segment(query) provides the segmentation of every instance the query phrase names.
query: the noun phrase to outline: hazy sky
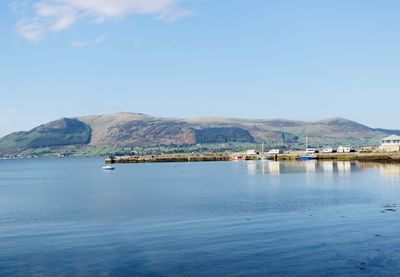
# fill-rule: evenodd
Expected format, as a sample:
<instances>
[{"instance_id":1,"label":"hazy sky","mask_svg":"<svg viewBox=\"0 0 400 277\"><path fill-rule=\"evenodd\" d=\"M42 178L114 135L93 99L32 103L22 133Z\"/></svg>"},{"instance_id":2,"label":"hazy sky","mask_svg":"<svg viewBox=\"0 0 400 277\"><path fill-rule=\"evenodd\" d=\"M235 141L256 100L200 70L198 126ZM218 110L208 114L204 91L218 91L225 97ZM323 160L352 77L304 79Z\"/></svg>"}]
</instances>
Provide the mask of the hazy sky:
<instances>
[{"instance_id":1,"label":"hazy sky","mask_svg":"<svg viewBox=\"0 0 400 277\"><path fill-rule=\"evenodd\" d=\"M0 1L0 136L12 131L28 129L45 122L62 117L130 111L159 115L182 117L209 115L256 118L283 118L313 120L339 116L355 120L373 127L400 128L400 93L400 1L396 0L195 0L53 0L34 1L29 0Z\"/></svg>"}]
</instances>

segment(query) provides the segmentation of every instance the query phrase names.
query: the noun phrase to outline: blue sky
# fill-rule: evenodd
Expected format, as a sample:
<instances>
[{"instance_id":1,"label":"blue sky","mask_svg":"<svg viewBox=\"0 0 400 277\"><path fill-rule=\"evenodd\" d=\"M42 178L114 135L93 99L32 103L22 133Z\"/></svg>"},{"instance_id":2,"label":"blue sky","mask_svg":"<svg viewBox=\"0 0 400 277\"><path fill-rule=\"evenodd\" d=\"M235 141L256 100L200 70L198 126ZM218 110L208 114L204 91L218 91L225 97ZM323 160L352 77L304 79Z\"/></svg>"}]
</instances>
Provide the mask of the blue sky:
<instances>
[{"instance_id":1,"label":"blue sky","mask_svg":"<svg viewBox=\"0 0 400 277\"><path fill-rule=\"evenodd\" d=\"M377 1L365 0L281 0L277 1L261 0L62 0L11 0L0 2L0 49L1 53L0 82L0 136L16 130L26 130L45 122L62 117L130 111L158 115L184 117L208 115L255 118L285 118L307 120L316 120L338 116L355 120L373 127L400 128L398 104L400 100L400 2L396 0Z\"/></svg>"}]
</instances>

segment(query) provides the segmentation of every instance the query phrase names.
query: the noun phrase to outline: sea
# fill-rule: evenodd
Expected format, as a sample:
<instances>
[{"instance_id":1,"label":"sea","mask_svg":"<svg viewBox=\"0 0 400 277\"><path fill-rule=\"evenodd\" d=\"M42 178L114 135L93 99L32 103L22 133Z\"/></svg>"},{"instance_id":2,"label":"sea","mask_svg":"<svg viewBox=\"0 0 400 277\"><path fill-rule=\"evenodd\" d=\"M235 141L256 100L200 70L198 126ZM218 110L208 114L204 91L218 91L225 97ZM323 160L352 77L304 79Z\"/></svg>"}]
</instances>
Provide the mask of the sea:
<instances>
[{"instance_id":1,"label":"sea","mask_svg":"<svg viewBox=\"0 0 400 277\"><path fill-rule=\"evenodd\" d=\"M331 161L281 162L269 161L247 161L172 163L117 164L115 171L103 171L103 158L60 158L56 159L30 159L0 160L0 276L400 276L400 165L396 164Z\"/></svg>"}]
</instances>

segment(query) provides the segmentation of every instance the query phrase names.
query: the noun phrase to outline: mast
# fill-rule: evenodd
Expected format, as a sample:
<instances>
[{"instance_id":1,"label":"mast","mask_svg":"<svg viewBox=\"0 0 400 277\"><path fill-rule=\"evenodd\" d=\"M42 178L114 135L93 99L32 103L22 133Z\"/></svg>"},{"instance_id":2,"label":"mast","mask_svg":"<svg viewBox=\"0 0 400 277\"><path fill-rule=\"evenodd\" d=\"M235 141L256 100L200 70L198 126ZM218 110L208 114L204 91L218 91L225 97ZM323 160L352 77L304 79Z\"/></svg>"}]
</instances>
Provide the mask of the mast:
<instances>
[{"instance_id":1,"label":"mast","mask_svg":"<svg viewBox=\"0 0 400 277\"><path fill-rule=\"evenodd\" d=\"M261 159L264 160L264 143L262 140L262 146L261 155Z\"/></svg>"},{"instance_id":2,"label":"mast","mask_svg":"<svg viewBox=\"0 0 400 277\"><path fill-rule=\"evenodd\" d=\"M308 136L306 136L306 152L308 148Z\"/></svg>"}]
</instances>

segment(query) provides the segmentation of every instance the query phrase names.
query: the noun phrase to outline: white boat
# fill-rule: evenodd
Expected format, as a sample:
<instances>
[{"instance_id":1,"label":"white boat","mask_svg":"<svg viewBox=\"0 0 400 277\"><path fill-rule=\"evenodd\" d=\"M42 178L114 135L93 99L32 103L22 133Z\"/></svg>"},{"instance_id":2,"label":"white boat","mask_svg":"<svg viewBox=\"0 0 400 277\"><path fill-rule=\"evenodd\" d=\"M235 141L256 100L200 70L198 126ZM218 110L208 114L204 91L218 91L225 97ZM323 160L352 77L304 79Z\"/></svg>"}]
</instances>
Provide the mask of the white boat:
<instances>
[{"instance_id":1,"label":"white boat","mask_svg":"<svg viewBox=\"0 0 400 277\"><path fill-rule=\"evenodd\" d=\"M302 161L314 160L318 159L318 156L311 154L306 154L308 155L303 155L299 157L299 160Z\"/></svg>"},{"instance_id":2,"label":"white boat","mask_svg":"<svg viewBox=\"0 0 400 277\"><path fill-rule=\"evenodd\" d=\"M102 170L115 170L115 167L113 166L108 165L106 166L101 167L104 169Z\"/></svg>"}]
</instances>

